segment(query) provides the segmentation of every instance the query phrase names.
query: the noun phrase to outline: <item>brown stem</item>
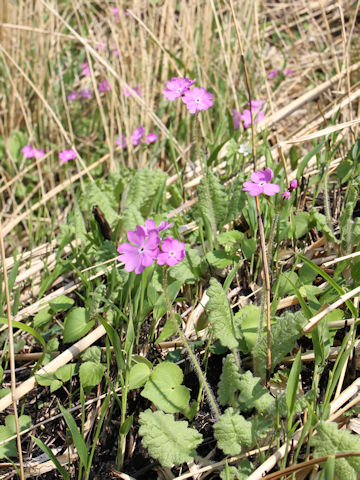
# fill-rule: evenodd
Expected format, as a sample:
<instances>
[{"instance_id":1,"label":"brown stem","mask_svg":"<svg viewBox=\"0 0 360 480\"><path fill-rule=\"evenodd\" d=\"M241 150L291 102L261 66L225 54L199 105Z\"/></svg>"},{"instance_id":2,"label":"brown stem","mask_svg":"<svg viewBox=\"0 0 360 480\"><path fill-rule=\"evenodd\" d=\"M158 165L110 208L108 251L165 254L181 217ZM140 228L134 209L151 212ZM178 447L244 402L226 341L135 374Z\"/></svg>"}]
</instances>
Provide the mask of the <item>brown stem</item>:
<instances>
[{"instance_id":1,"label":"brown stem","mask_svg":"<svg viewBox=\"0 0 360 480\"><path fill-rule=\"evenodd\" d=\"M258 219L259 232L260 236L260 242L262 254L263 267L265 279L265 293L266 297L267 317L267 351L266 374L266 383L268 387L270 380L271 364L271 331L270 292L270 280L269 273L267 256L266 251L264 228L262 220L261 215L260 205L258 196L255 197L256 202L256 206Z\"/></svg>"},{"instance_id":2,"label":"brown stem","mask_svg":"<svg viewBox=\"0 0 360 480\"><path fill-rule=\"evenodd\" d=\"M8 325L10 366L11 382L11 394L15 420L17 444L18 453L19 457L20 475L21 480L24 480L24 471L22 454L20 432L17 409L16 394L16 381L15 368L13 332L10 298L7 274L5 251L4 244L1 220L0 221L0 241L1 261L3 268L3 276L7 308Z\"/></svg>"}]
</instances>

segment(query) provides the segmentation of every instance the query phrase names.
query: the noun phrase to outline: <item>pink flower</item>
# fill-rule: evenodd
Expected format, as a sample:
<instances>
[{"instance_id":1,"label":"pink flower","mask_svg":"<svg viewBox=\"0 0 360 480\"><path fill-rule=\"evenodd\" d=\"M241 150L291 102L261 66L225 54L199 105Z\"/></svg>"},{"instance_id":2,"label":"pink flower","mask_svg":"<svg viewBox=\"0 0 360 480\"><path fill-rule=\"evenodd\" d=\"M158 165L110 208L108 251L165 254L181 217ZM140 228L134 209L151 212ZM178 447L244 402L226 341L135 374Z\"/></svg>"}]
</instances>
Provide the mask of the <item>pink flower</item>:
<instances>
[{"instance_id":1,"label":"pink flower","mask_svg":"<svg viewBox=\"0 0 360 480\"><path fill-rule=\"evenodd\" d=\"M115 142L117 146L121 146L123 149L127 148L126 141L126 139L125 134L120 135L122 136L117 137Z\"/></svg>"},{"instance_id":2,"label":"pink flower","mask_svg":"<svg viewBox=\"0 0 360 480\"><path fill-rule=\"evenodd\" d=\"M36 148L34 152L34 155L36 159L41 159L45 154L44 150L39 148Z\"/></svg>"},{"instance_id":3,"label":"pink flower","mask_svg":"<svg viewBox=\"0 0 360 480\"><path fill-rule=\"evenodd\" d=\"M212 102L213 95L205 90L205 88L195 87L191 90L187 90L182 98L182 100L186 105L189 112L193 114L199 111L206 110L213 106L213 100Z\"/></svg>"},{"instance_id":4,"label":"pink flower","mask_svg":"<svg viewBox=\"0 0 360 480\"><path fill-rule=\"evenodd\" d=\"M161 245L161 253L158 254L157 262L159 265L163 265L168 264L166 265L172 266L177 264L185 258L185 246L184 242L180 242L180 241L171 237L166 237L163 241Z\"/></svg>"},{"instance_id":5,"label":"pink flower","mask_svg":"<svg viewBox=\"0 0 360 480\"><path fill-rule=\"evenodd\" d=\"M279 70L276 69L272 70L270 73L269 71L268 78L271 79L277 76L278 75L278 71Z\"/></svg>"},{"instance_id":6,"label":"pink flower","mask_svg":"<svg viewBox=\"0 0 360 480\"><path fill-rule=\"evenodd\" d=\"M251 173L251 182L247 181L243 183L243 191L249 192L250 196L257 196L263 193L268 196L272 196L280 192L280 186L276 184L272 184L270 183L273 177L273 171L269 168L265 168L267 169Z\"/></svg>"},{"instance_id":7,"label":"pink flower","mask_svg":"<svg viewBox=\"0 0 360 480\"><path fill-rule=\"evenodd\" d=\"M133 93L129 90L123 89L122 92L128 99L132 94ZM136 85L133 89L139 97L141 97L141 93L140 89L138 85Z\"/></svg>"},{"instance_id":8,"label":"pink flower","mask_svg":"<svg viewBox=\"0 0 360 480\"><path fill-rule=\"evenodd\" d=\"M111 87L107 79L103 79L105 80L99 82L98 89L99 92L101 93L107 91L111 91Z\"/></svg>"},{"instance_id":9,"label":"pink flower","mask_svg":"<svg viewBox=\"0 0 360 480\"><path fill-rule=\"evenodd\" d=\"M232 114L234 130L237 130L239 127L242 117L240 113L234 109L232 110Z\"/></svg>"},{"instance_id":10,"label":"pink flower","mask_svg":"<svg viewBox=\"0 0 360 480\"><path fill-rule=\"evenodd\" d=\"M289 200L291 195L289 191L288 191L286 192L281 193L281 194L284 198L288 200L288 198Z\"/></svg>"},{"instance_id":11,"label":"pink flower","mask_svg":"<svg viewBox=\"0 0 360 480\"><path fill-rule=\"evenodd\" d=\"M174 77L166 83L166 89L162 90L163 95L169 100L172 101L176 99L181 97L196 81L196 79L192 80L188 78L180 78Z\"/></svg>"},{"instance_id":12,"label":"pink flower","mask_svg":"<svg viewBox=\"0 0 360 480\"><path fill-rule=\"evenodd\" d=\"M82 75L85 76L89 76L91 74L88 62L83 62L81 65L82 71Z\"/></svg>"},{"instance_id":13,"label":"pink flower","mask_svg":"<svg viewBox=\"0 0 360 480\"><path fill-rule=\"evenodd\" d=\"M116 250L121 254L118 258L119 261L125 263L125 269L128 273L134 270L136 274L140 274L148 266L152 265L159 253L159 248L160 238L155 230L150 231L148 235L146 233L146 229L142 226L138 225L135 231L127 231L127 237L130 243L122 243Z\"/></svg>"},{"instance_id":14,"label":"pink flower","mask_svg":"<svg viewBox=\"0 0 360 480\"><path fill-rule=\"evenodd\" d=\"M259 123L260 122L264 119L265 111L266 110L260 110L264 104L264 100L251 100L252 114L254 121ZM240 116L243 123L244 128L248 128L251 125L252 121L251 113L250 109L244 109Z\"/></svg>"},{"instance_id":15,"label":"pink flower","mask_svg":"<svg viewBox=\"0 0 360 480\"><path fill-rule=\"evenodd\" d=\"M141 126L134 130L134 131L130 138L133 145L135 146L139 145L144 134L145 129L143 128L145 127Z\"/></svg>"},{"instance_id":16,"label":"pink flower","mask_svg":"<svg viewBox=\"0 0 360 480\"><path fill-rule=\"evenodd\" d=\"M106 49L106 42L105 40L103 41L99 44L97 45L97 49L100 51L102 51Z\"/></svg>"},{"instance_id":17,"label":"pink flower","mask_svg":"<svg viewBox=\"0 0 360 480\"><path fill-rule=\"evenodd\" d=\"M284 69L282 73L284 74L282 75L289 75L289 76L293 75L294 72L290 69L286 68L287 69Z\"/></svg>"},{"instance_id":18,"label":"pink flower","mask_svg":"<svg viewBox=\"0 0 360 480\"><path fill-rule=\"evenodd\" d=\"M84 98L91 98L92 96L92 91L89 89L82 89L84 90L80 90L80 95Z\"/></svg>"},{"instance_id":19,"label":"pink flower","mask_svg":"<svg viewBox=\"0 0 360 480\"><path fill-rule=\"evenodd\" d=\"M145 228L147 236L151 231L155 231L158 233L161 231L167 230L167 229L171 228L174 224L167 221L161 221L158 227L156 227L156 223L153 219L149 219L145 221Z\"/></svg>"},{"instance_id":20,"label":"pink flower","mask_svg":"<svg viewBox=\"0 0 360 480\"><path fill-rule=\"evenodd\" d=\"M154 133L151 133L146 136L145 143L147 144L154 143L158 138L157 134L153 132Z\"/></svg>"},{"instance_id":21,"label":"pink flower","mask_svg":"<svg viewBox=\"0 0 360 480\"><path fill-rule=\"evenodd\" d=\"M298 184L297 180L295 179L291 181L289 187L289 192L291 192L297 188Z\"/></svg>"},{"instance_id":22,"label":"pink flower","mask_svg":"<svg viewBox=\"0 0 360 480\"><path fill-rule=\"evenodd\" d=\"M112 12L114 16L114 18L117 22L120 18L119 16L119 12L118 8L112 8Z\"/></svg>"},{"instance_id":23,"label":"pink flower","mask_svg":"<svg viewBox=\"0 0 360 480\"><path fill-rule=\"evenodd\" d=\"M61 161L61 162L65 163L70 160L72 160L76 158L76 152L72 149L67 149L69 150L64 150L59 153L59 158Z\"/></svg>"},{"instance_id":24,"label":"pink flower","mask_svg":"<svg viewBox=\"0 0 360 480\"><path fill-rule=\"evenodd\" d=\"M78 97L77 92L74 91L70 93L67 97L69 101L75 101L77 98Z\"/></svg>"},{"instance_id":25,"label":"pink flower","mask_svg":"<svg viewBox=\"0 0 360 480\"><path fill-rule=\"evenodd\" d=\"M26 158L32 158L36 155L35 154L33 147L30 144L26 144L21 150L21 151Z\"/></svg>"}]
</instances>

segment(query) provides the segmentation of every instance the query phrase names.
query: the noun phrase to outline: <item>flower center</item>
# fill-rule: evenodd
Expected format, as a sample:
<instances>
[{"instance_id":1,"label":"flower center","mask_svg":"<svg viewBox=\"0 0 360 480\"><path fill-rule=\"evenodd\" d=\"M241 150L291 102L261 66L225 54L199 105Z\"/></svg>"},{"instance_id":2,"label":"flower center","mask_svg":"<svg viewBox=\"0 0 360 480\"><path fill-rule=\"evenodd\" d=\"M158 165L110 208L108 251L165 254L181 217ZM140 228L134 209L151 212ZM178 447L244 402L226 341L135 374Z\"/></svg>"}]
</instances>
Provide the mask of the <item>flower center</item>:
<instances>
[{"instance_id":1,"label":"flower center","mask_svg":"<svg viewBox=\"0 0 360 480\"><path fill-rule=\"evenodd\" d=\"M168 255L169 253L169 257L170 255L171 257L175 256L175 252L173 251L169 251Z\"/></svg>"},{"instance_id":2,"label":"flower center","mask_svg":"<svg viewBox=\"0 0 360 480\"><path fill-rule=\"evenodd\" d=\"M260 181L259 184L259 186L262 186L268 182L264 181Z\"/></svg>"},{"instance_id":3,"label":"flower center","mask_svg":"<svg viewBox=\"0 0 360 480\"><path fill-rule=\"evenodd\" d=\"M138 251L141 255L144 251L144 247L140 247L138 250Z\"/></svg>"},{"instance_id":4,"label":"flower center","mask_svg":"<svg viewBox=\"0 0 360 480\"><path fill-rule=\"evenodd\" d=\"M200 103L201 99L200 98L196 98L195 101L196 103Z\"/></svg>"}]
</instances>

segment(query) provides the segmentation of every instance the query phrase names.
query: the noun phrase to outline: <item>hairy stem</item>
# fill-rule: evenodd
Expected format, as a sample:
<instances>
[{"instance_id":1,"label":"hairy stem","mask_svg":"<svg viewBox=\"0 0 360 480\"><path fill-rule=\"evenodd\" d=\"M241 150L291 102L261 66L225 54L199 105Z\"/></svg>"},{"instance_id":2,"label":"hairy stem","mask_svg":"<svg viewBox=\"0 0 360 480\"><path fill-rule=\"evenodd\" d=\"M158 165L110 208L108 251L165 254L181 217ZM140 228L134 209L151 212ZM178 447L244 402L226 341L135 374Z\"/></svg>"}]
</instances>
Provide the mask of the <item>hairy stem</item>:
<instances>
[{"instance_id":1,"label":"hairy stem","mask_svg":"<svg viewBox=\"0 0 360 480\"><path fill-rule=\"evenodd\" d=\"M177 332L181 339L183 344L186 349L191 362L200 381L202 386L204 389L211 408L217 420L220 416L220 411L213 393L208 383L197 359L190 347L188 342L186 338L178 324L176 320L172 305L169 298L167 286L167 268L165 267L163 271L163 282L164 294L165 298L171 318L173 322Z\"/></svg>"}]
</instances>

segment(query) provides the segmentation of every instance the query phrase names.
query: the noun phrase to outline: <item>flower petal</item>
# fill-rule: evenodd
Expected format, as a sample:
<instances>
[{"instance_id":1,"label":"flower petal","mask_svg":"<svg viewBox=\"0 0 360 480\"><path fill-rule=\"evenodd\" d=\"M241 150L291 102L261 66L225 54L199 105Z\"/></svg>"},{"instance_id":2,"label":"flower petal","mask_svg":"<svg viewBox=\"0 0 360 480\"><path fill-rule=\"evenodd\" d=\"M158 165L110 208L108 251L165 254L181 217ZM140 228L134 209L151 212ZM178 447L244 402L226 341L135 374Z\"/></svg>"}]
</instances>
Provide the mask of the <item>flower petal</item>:
<instances>
[{"instance_id":1,"label":"flower petal","mask_svg":"<svg viewBox=\"0 0 360 480\"><path fill-rule=\"evenodd\" d=\"M275 194L280 192L280 186L276 184L264 184L263 187L263 191L265 195L271 196L275 195Z\"/></svg>"}]
</instances>

